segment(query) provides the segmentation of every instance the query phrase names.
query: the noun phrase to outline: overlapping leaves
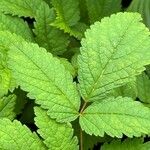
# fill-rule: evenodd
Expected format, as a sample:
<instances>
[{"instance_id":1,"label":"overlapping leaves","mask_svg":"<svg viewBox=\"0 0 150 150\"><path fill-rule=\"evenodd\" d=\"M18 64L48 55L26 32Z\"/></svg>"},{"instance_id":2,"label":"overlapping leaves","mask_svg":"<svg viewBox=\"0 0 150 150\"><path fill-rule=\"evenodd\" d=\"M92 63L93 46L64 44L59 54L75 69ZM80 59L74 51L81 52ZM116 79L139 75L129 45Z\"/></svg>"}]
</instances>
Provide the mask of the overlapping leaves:
<instances>
[{"instance_id":1,"label":"overlapping leaves","mask_svg":"<svg viewBox=\"0 0 150 150\"><path fill-rule=\"evenodd\" d=\"M40 108L36 107L35 109L36 119L35 117L35 122L39 129L38 128L38 133L41 135L44 140L44 142L49 149L54 150L77 150L78 148L78 144L77 137L73 137L73 130L70 123L58 123L54 120L49 117L46 112L46 111Z\"/></svg>"},{"instance_id":2,"label":"overlapping leaves","mask_svg":"<svg viewBox=\"0 0 150 150\"><path fill-rule=\"evenodd\" d=\"M85 101L84 105L80 109L80 98L76 84L73 80L72 74L72 69L66 69L66 66L70 66L70 64L65 64L65 59L60 59L55 57L45 49L38 46L37 44L26 41L20 36L5 31L0 33L1 52L4 54L4 61L0 64L4 63L9 69L11 75L16 82L23 90L28 92L28 97L31 99L35 99L36 104L40 106L35 108L35 113L36 115L35 122L38 127L38 132L42 138L43 142L38 137L17 121L12 122L7 119L0 119L0 133L1 137L0 140L3 150L7 148L6 140L5 137L10 140L14 148L19 149L20 147L14 143L10 133L15 130L16 132L14 139L18 140L19 138L23 140L32 138L31 143L29 142L30 149L40 146L44 149L78 149L78 143L76 137L73 136L73 131L70 122L79 117L79 122L82 130L91 135L104 136L105 133L113 137L121 138L124 134L130 137L134 136L139 137L144 134L150 134L150 109L143 104L127 97L118 97L121 89L114 97L110 97L112 91L119 87L126 86L127 83L135 83L136 76L140 74L150 62L150 47L149 30L142 24L140 15L136 13L119 13L110 17L103 18L101 22L97 22L88 29L85 34L85 38L81 42L82 46L80 50L81 53L78 59L79 70L78 74L79 84L79 90L83 100ZM45 41L51 37L50 33L46 39L39 35L49 32L53 27L47 28L43 32L41 25L45 25L41 21L38 25L38 21L35 26L36 40L43 47L49 49L50 43L43 44L41 40ZM39 10L41 10L45 19L47 25L51 19L46 15L51 14L55 16L53 9L50 9L46 3L43 3L38 11L36 9L35 14L35 18L41 19L39 16L41 15ZM53 4L57 13L56 22L57 24L64 22L63 17L59 15L60 5L56 5L53 0ZM71 27L79 21L79 19L75 14L75 19L65 22ZM53 51L54 54L59 54L63 53L66 46L65 45L63 50L58 49ZM9 133L4 133L4 126L9 126L7 132ZM20 136L26 136L25 139L21 138ZM21 130L22 134L18 135ZM133 96L134 100L137 96ZM57 129L59 133L55 133Z\"/></svg>"},{"instance_id":3,"label":"overlapping leaves","mask_svg":"<svg viewBox=\"0 0 150 150\"><path fill-rule=\"evenodd\" d=\"M48 113L52 118L56 118L59 121L71 121L77 118L80 105L80 101L78 93L76 88L76 84L74 82L73 84L73 79L69 71L65 69L65 68L60 62L57 58L55 58L43 48L39 48L37 44L34 44L28 43L16 37L17 42L15 42L14 46L11 46L9 53L9 67L12 71L13 73L13 77L15 78L18 85L21 85L22 89L29 92L28 97L36 99L37 104L41 104L42 107L48 109Z\"/></svg>"},{"instance_id":4,"label":"overlapping leaves","mask_svg":"<svg viewBox=\"0 0 150 150\"><path fill-rule=\"evenodd\" d=\"M45 146L37 135L36 133L32 133L26 126L21 124L19 121L15 120L12 123L9 119L5 118L1 118L3 119L0 119L0 149L4 149L11 150L9 149L22 150L24 149L29 150L36 150L34 149L41 150L46 150L46 148Z\"/></svg>"}]
</instances>

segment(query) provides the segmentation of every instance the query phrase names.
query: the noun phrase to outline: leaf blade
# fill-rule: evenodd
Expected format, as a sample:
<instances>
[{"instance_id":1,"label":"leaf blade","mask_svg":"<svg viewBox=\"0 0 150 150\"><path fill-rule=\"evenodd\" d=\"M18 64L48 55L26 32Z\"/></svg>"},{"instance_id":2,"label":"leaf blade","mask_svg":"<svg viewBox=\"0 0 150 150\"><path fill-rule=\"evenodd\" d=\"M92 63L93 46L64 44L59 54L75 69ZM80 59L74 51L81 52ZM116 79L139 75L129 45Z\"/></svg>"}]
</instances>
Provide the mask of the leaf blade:
<instances>
[{"instance_id":1,"label":"leaf blade","mask_svg":"<svg viewBox=\"0 0 150 150\"><path fill-rule=\"evenodd\" d=\"M139 22L141 19L140 15L136 13L117 13L119 14L113 15L109 18L109 17L104 18L101 22L97 22L93 25L91 27L85 34L86 38L82 40L82 46L80 50L81 54L78 58L79 72L78 70L79 78L78 76L79 82L80 92L82 96L85 101L95 101L105 97L112 89L122 86L127 83L135 80L135 76L141 73L145 69L144 66L150 63L149 61L150 53L148 49L150 44L149 35L149 31L143 24Z\"/></svg>"},{"instance_id":2,"label":"leaf blade","mask_svg":"<svg viewBox=\"0 0 150 150\"><path fill-rule=\"evenodd\" d=\"M0 148L5 149L11 150L12 149L18 150L22 149L33 150L37 149L38 150L44 150L46 149L45 146L36 134L31 132L26 126L21 124L19 121L15 120L12 123L9 119L3 118L4 119L0 119Z\"/></svg>"},{"instance_id":3,"label":"leaf blade","mask_svg":"<svg viewBox=\"0 0 150 150\"><path fill-rule=\"evenodd\" d=\"M150 118L149 120L150 114L150 110L142 104L140 102L134 101L130 98L125 97L125 98L120 97L114 98L111 97L106 100L101 101L103 102L96 102L94 103L86 109L80 117L80 124L83 130L89 134L93 134L97 136L104 136L104 132L113 137L117 137L121 138L123 134L127 135L128 137L132 137L134 136L139 137L143 134L149 134L150 124L149 126Z\"/></svg>"},{"instance_id":4,"label":"leaf blade","mask_svg":"<svg viewBox=\"0 0 150 150\"><path fill-rule=\"evenodd\" d=\"M56 12L57 17L56 18L56 19L51 25L56 27L62 30L66 33L68 33L72 36L77 37L75 38L81 39L86 28L86 25L83 23L79 22L80 18L79 3L79 1L77 0L76 1L72 0L52 0L51 3L53 6Z\"/></svg>"},{"instance_id":5,"label":"leaf blade","mask_svg":"<svg viewBox=\"0 0 150 150\"><path fill-rule=\"evenodd\" d=\"M148 147L143 142L143 140L142 139L138 139L134 138L136 139L126 139L126 140L122 142L119 140L114 140L109 144L105 143L102 147L102 150L111 150L115 149L116 150L121 150L119 149L124 150L128 150L126 149L131 150L143 150Z\"/></svg>"},{"instance_id":6,"label":"leaf blade","mask_svg":"<svg viewBox=\"0 0 150 150\"><path fill-rule=\"evenodd\" d=\"M150 103L150 81L147 75L145 75L147 74L143 72L142 74L137 77L137 83L136 81L137 85L138 97L141 101L146 103Z\"/></svg>"},{"instance_id":7,"label":"leaf blade","mask_svg":"<svg viewBox=\"0 0 150 150\"><path fill-rule=\"evenodd\" d=\"M114 1L110 0L86 0L86 3L87 7L90 20L91 23L95 23L94 22L99 20L99 21L104 17L108 16L121 10L121 0L112 0Z\"/></svg>"},{"instance_id":8,"label":"leaf blade","mask_svg":"<svg viewBox=\"0 0 150 150\"><path fill-rule=\"evenodd\" d=\"M141 14L144 22L149 29L150 27L150 23L149 19L150 15L150 1L148 0L141 1L139 0L133 0L127 9L127 11L132 12L137 12Z\"/></svg>"},{"instance_id":9,"label":"leaf blade","mask_svg":"<svg viewBox=\"0 0 150 150\"><path fill-rule=\"evenodd\" d=\"M60 55L64 53L67 49L68 43L69 45L69 39L68 41L69 36L62 31L54 27L50 26L51 23L54 22L55 18L55 14L54 10L49 8L49 7L46 3L42 3L39 7L36 12L36 16L35 19L36 19L34 32L36 36L36 42L41 46L45 48L52 53L56 55Z\"/></svg>"},{"instance_id":10,"label":"leaf blade","mask_svg":"<svg viewBox=\"0 0 150 150\"><path fill-rule=\"evenodd\" d=\"M12 33L15 33L21 36L28 41L29 41L33 42L34 40L33 41L33 36L31 31L27 23L23 21L23 19L13 16L5 15L1 13L0 14L0 29L1 31L6 30L7 30ZM18 27L19 25L19 29Z\"/></svg>"},{"instance_id":11,"label":"leaf blade","mask_svg":"<svg viewBox=\"0 0 150 150\"><path fill-rule=\"evenodd\" d=\"M20 17L24 16L27 17L31 17L31 18L35 17L35 13L39 6L43 1L41 0L35 0L37 1L31 0L27 0L21 1L23 0L15 0L17 1L11 0L1 0L0 3L0 11L6 13L4 14L9 14L16 15Z\"/></svg>"},{"instance_id":12,"label":"leaf blade","mask_svg":"<svg viewBox=\"0 0 150 150\"><path fill-rule=\"evenodd\" d=\"M12 70L14 78L16 79L16 81L24 90L29 92L28 96L33 99L36 99L36 103L40 104L43 108L48 109L48 113L52 118L56 118L58 122L59 121L71 121L77 118L78 116L78 112L80 105L80 100L79 95L76 88L76 84L73 81L73 79L71 75L68 70L65 70L64 66L60 63L59 59L55 58L43 48L39 48L37 44L28 43L24 41L20 41L18 40L19 42L16 43L16 45L12 46L10 51L8 52L9 54L9 68ZM40 57L40 62L39 60Z\"/></svg>"},{"instance_id":13,"label":"leaf blade","mask_svg":"<svg viewBox=\"0 0 150 150\"><path fill-rule=\"evenodd\" d=\"M45 110L44 110L39 107L35 107L35 112L36 116L35 118L35 122L39 129L38 128L38 133L41 135L44 140L44 142L49 149L54 150L69 150L67 149L74 150L78 150L78 142L76 137L74 136L73 135L73 128L72 128L70 123L58 123L54 120L50 118L47 114Z\"/></svg>"},{"instance_id":14,"label":"leaf blade","mask_svg":"<svg viewBox=\"0 0 150 150\"><path fill-rule=\"evenodd\" d=\"M7 118L11 120L13 120L14 119L16 115L14 110L15 110L16 101L16 97L13 93L12 95L10 95L6 97L2 97L0 100L0 118Z\"/></svg>"}]
</instances>

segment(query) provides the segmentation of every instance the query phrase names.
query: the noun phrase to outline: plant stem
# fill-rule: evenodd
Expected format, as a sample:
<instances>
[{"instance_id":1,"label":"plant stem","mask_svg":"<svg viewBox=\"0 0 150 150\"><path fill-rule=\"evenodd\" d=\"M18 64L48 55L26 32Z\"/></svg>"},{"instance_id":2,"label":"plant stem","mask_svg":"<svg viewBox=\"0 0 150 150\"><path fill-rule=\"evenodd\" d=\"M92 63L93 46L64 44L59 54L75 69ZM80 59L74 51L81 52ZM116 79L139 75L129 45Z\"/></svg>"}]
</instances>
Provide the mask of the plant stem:
<instances>
[{"instance_id":1,"label":"plant stem","mask_svg":"<svg viewBox=\"0 0 150 150\"><path fill-rule=\"evenodd\" d=\"M80 111L80 113L81 115L84 110L87 104L87 102L84 102L84 103Z\"/></svg>"},{"instance_id":2,"label":"plant stem","mask_svg":"<svg viewBox=\"0 0 150 150\"><path fill-rule=\"evenodd\" d=\"M83 133L81 127L80 128L80 150L83 150Z\"/></svg>"},{"instance_id":3,"label":"plant stem","mask_svg":"<svg viewBox=\"0 0 150 150\"><path fill-rule=\"evenodd\" d=\"M83 150L83 133L81 127L80 128L80 150ZM84 103L80 111L80 114L82 114L87 104L87 102L84 102Z\"/></svg>"}]
</instances>

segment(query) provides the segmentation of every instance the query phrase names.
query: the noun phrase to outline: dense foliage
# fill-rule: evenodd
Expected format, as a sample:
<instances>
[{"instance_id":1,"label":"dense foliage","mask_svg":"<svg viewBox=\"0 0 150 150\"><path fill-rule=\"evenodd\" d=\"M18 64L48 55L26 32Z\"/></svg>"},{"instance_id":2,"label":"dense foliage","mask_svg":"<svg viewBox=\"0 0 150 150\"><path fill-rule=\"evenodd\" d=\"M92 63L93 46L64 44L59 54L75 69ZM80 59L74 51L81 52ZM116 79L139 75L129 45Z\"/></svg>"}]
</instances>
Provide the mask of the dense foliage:
<instances>
[{"instance_id":1,"label":"dense foliage","mask_svg":"<svg viewBox=\"0 0 150 150\"><path fill-rule=\"evenodd\" d=\"M150 30L150 0L133 0L128 6L124 5L124 1L118 0L0 0L0 149L5 150L86 150L90 149L111 150L150 150L150 144L149 139L150 131Z\"/></svg>"}]
</instances>

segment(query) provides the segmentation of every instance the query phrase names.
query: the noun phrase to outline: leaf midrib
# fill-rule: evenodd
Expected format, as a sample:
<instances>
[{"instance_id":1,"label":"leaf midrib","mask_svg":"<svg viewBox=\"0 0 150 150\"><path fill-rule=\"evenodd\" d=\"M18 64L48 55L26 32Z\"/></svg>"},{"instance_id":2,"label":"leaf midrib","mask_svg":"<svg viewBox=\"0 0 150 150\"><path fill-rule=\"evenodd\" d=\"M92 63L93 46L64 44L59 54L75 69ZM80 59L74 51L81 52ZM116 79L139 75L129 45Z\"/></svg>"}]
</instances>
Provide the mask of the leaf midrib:
<instances>
[{"instance_id":1,"label":"leaf midrib","mask_svg":"<svg viewBox=\"0 0 150 150\"><path fill-rule=\"evenodd\" d=\"M126 37L124 36L128 33L127 32L131 25L134 21L134 18L128 25L121 37L118 43L114 48L113 44L112 47L114 50L107 62L104 67L102 71L98 77L97 78L95 82L88 93L87 94L86 100L89 100L91 97L91 95L95 90L97 86L97 84L104 74L107 68L107 67L109 64L114 55L118 50L119 49L117 49L120 44L122 41L123 39L124 41L123 37ZM111 44L111 41L110 42Z\"/></svg>"},{"instance_id":2,"label":"leaf midrib","mask_svg":"<svg viewBox=\"0 0 150 150\"><path fill-rule=\"evenodd\" d=\"M121 116L127 116L132 117L136 119L137 118L143 119L148 121L149 119L149 123L150 122L149 118L150 116L147 118L145 117L135 115L124 113L108 113L94 112L96 113L83 112L82 116L86 118L87 115L112 115L116 116L114 115L118 116L116 115Z\"/></svg>"},{"instance_id":3,"label":"leaf midrib","mask_svg":"<svg viewBox=\"0 0 150 150\"><path fill-rule=\"evenodd\" d=\"M23 52L24 51L19 48L21 47L16 47L16 44L15 47L20 50L23 54L23 56L24 54L26 58L27 56L28 60L29 60L43 73L47 79L53 83L53 82L41 68L30 58L27 54ZM70 100L65 94L64 92L63 94L63 91L55 84L53 85L57 87L56 88L60 91L61 94L62 92L62 94L65 98L65 99L69 101L69 103L73 106L74 112L75 110L78 114L78 111L74 105ZM53 57L54 56L50 57L53 58ZM47 54L48 54L48 53L47 52Z\"/></svg>"}]
</instances>

